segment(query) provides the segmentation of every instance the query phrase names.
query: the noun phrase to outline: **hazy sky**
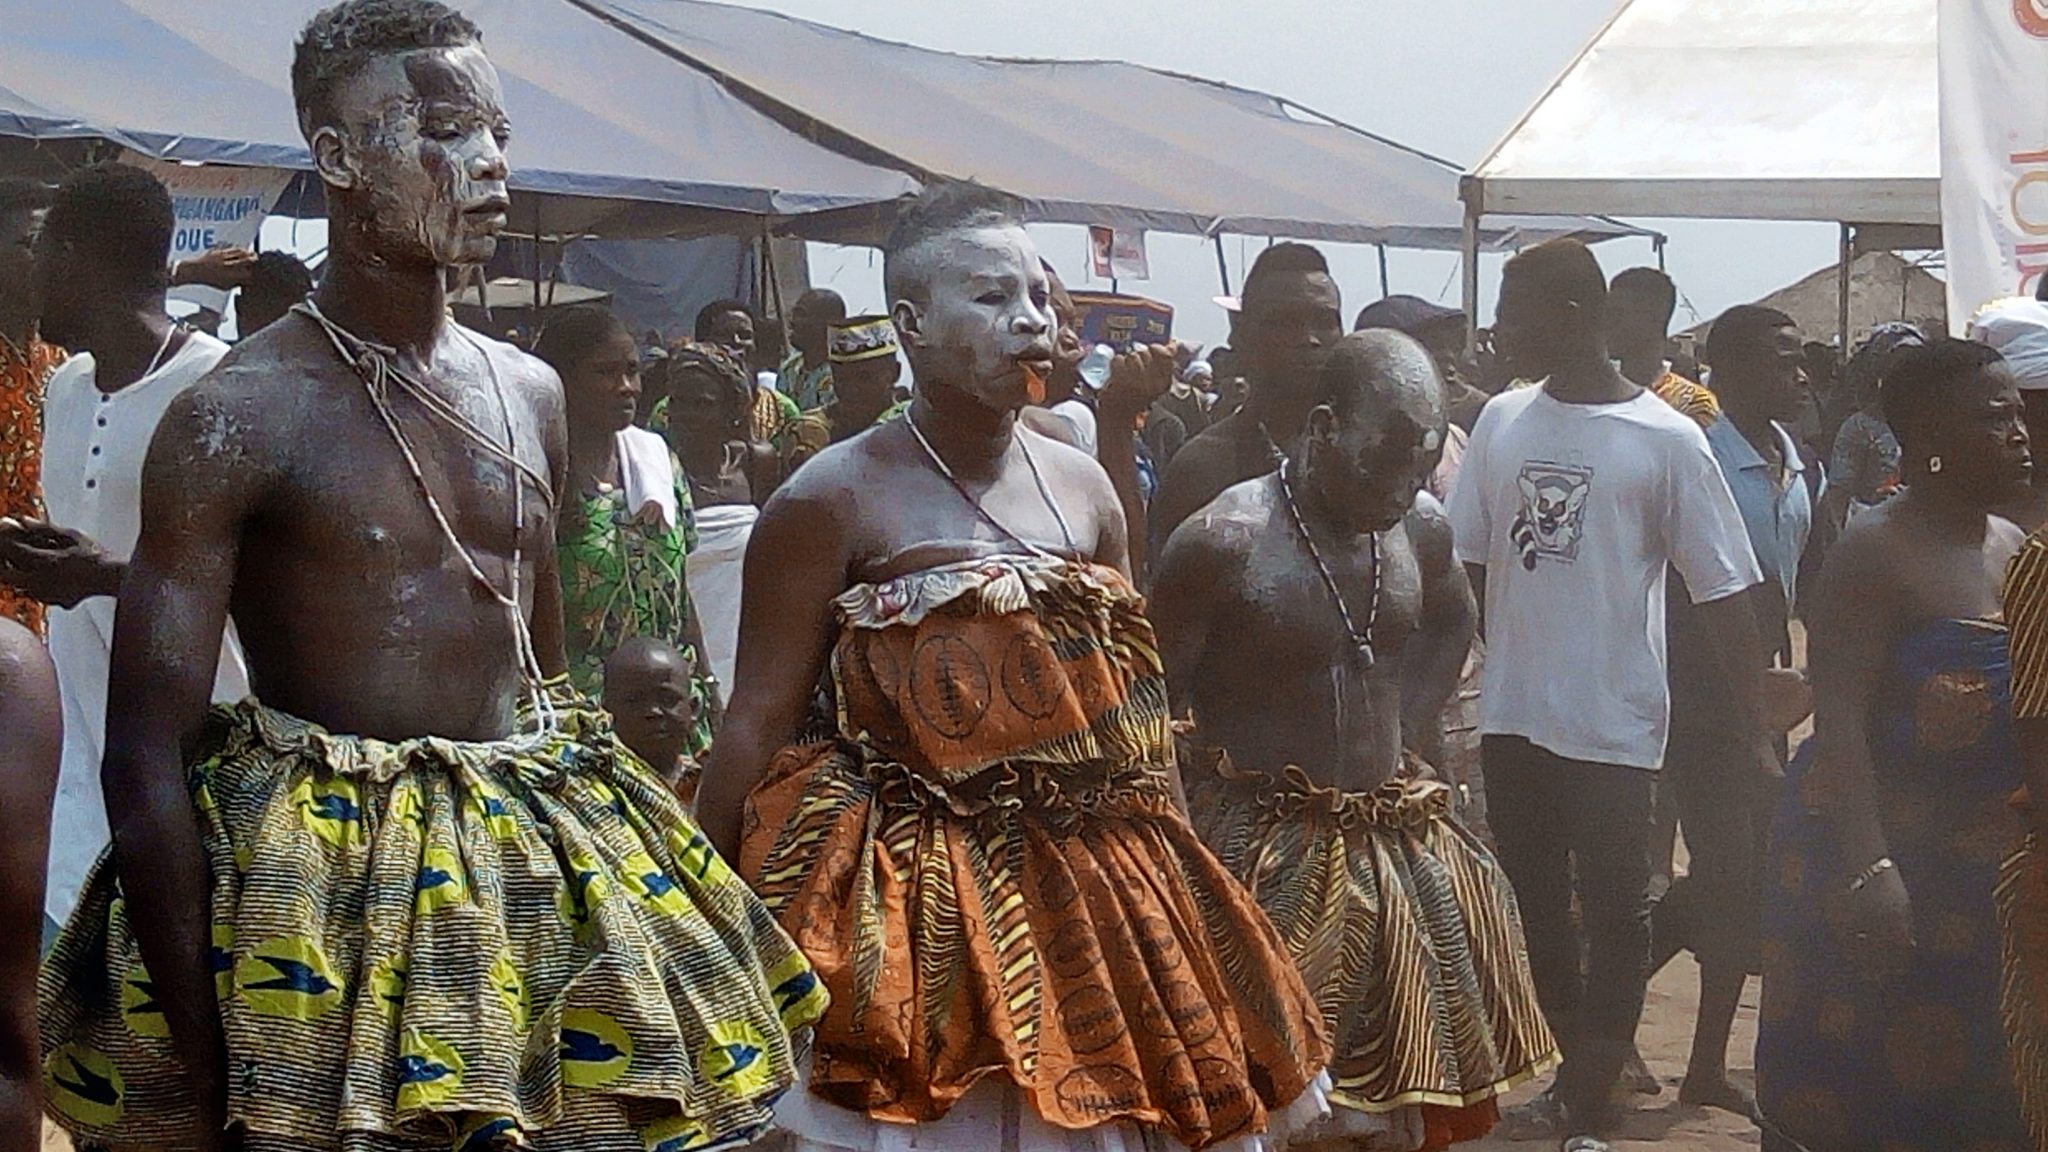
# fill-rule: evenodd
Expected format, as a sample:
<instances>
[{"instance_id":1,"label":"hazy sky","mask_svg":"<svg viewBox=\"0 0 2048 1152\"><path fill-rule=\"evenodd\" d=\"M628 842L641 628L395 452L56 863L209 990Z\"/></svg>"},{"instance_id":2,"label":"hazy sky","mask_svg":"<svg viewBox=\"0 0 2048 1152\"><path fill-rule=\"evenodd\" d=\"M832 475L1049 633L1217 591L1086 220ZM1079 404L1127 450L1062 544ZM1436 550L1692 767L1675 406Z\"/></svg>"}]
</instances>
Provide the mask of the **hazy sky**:
<instances>
[{"instance_id":1,"label":"hazy sky","mask_svg":"<svg viewBox=\"0 0 2048 1152\"><path fill-rule=\"evenodd\" d=\"M1041 0L1036 5L1006 5L980 0L739 0L747 4L887 38L957 52L1054 58L1120 58L1267 91L1463 165L1475 163L1538 96L1612 11L1615 0ZM1705 319L1835 262L1836 229L1830 225L1636 220L1670 235L1666 264L1683 294L1678 325L1688 326L1687 302ZM1196 239L1154 234L1149 245L1153 280L1124 287L1176 305L1178 336L1214 343L1225 333L1223 316L1208 300L1219 291L1213 252ZM879 265L869 251L813 247L813 279L839 288L857 309L881 305ZM1390 261L1392 290L1458 303L1455 255L1396 252ZM1327 245L1350 314L1380 295L1376 254L1369 248ZM1034 228L1046 255L1065 271L1083 267L1086 243L1079 228ZM1596 248L1609 271L1654 261L1648 243L1626 239ZM1234 283L1256 245L1228 245ZM1498 267L1490 260L1482 274L1484 304L1489 309ZM1672 83L1685 84L1685 61L1672 61Z\"/></svg>"}]
</instances>

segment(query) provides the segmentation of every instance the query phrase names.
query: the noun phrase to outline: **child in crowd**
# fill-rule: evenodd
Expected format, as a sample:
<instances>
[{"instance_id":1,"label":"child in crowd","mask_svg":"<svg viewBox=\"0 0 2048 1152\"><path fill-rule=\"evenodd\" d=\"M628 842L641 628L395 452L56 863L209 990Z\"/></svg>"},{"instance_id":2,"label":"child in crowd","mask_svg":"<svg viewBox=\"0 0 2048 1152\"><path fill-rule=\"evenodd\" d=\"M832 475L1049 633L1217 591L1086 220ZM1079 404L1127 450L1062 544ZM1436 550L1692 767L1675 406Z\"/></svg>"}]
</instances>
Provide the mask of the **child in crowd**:
<instances>
[{"instance_id":1,"label":"child in crowd","mask_svg":"<svg viewBox=\"0 0 2048 1152\"><path fill-rule=\"evenodd\" d=\"M613 716L615 731L623 743L657 772L686 806L693 804L700 776L700 766L688 752L689 735L698 723L690 688L695 669L689 656L656 637L638 636L624 640L605 664L603 704Z\"/></svg>"}]
</instances>

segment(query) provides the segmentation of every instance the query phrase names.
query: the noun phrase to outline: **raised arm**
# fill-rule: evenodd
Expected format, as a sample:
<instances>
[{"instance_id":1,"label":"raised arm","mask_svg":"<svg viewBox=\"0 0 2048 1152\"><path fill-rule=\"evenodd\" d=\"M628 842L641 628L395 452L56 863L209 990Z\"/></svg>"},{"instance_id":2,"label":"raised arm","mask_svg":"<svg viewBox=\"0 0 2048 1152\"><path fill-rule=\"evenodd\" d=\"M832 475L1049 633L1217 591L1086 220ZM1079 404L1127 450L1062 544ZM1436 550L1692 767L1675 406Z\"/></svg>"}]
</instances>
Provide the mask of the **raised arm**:
<instances>
[{"instance_id":1,"label":"raised arm","mask_svg":"<svg viewBox=\"0 0 2048 1152\"><path fill-rule=\"evenodd\" d=\"M184 772L207 713L238 555L241 528L269 472L248 450L239 429L261 429L265 421L248 403L222 400L204 384L173 403L158 427L143 472L142 530L120 593L110 667L102 782L129 919L204 1122L196 1139L217 1140L224 1116L225 1052L214 980L206 961L210 938L211 878Z\"/></svg>"},{"instance_id":2,"label":"raised arm","mask_svg":"<svg viewBox=\"0 0 2048 1152\"><path fill-rule=\"evenodd\" d=\"M822 472L838 462L825 457L811 462L765 509L750 538L745 559L735 685L699 791L699 819L712 845L729 860L737 861L745 799L763 777L776 753L796 736L821 677L834 635L833 600L845 589L850 559L849 537L828 494L836 481Z\"/></svg>"},{"instance_id":3,"label":"raised arm","mask_svg":"<svg viewBox=\"0 0 2048 1152\"><path fill-rule=\"evenodd\" d=\"M1477 607L1465 569L1455 560L1450 523L1441 505L1426 493L1421 493L1405 524L1420 567L1423 584L1422 615L1418 632L1411 640L1404 667L1402 741L1432 765L1442 764L1443 712L1461 677L1477 627Z\"/></svg>"},{"instance_id":4,"label":"raised arm","mask_svg":"<svg viewBox=\"0 0 2048 1152\"><path fill-rule=\"evenodd\" d=\"M30 1150L42 1140L39 1104L40 1056L37 1034L36 983L51 808L61 750L61 710L54 670L40 643L28 630L0 617L0 1148Z\"/></svg>"}]
</instances>

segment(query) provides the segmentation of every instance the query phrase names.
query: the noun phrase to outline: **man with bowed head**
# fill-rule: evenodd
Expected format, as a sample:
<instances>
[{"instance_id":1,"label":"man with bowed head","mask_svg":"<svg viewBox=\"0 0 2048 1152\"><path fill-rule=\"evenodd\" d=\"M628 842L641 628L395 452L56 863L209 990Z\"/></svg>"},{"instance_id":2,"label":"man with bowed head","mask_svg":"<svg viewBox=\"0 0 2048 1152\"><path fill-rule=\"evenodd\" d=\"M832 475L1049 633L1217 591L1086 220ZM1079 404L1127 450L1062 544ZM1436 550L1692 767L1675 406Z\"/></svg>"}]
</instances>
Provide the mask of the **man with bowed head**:
<instances>
[{"instance_id":1,"label":"man with bowed head","mask_svg":"<svg viewBox=\"0 0 2048 1152\"><path fill-rule=\"evenodd\" d=\"M621 746L602 712L558 681L566 666L555 545L556 499L569 488L563 386L545 363L453 324L443 295L447 267L487 261L507 216L507 123L498 78L469 19L431 0L348 0L313 17L296 47L293 96L330 214L330 266L314 298L251 337L168 409L144 465L142 526L115 623L104 773L114 841L48 958L40 1007L49 1111L81 1144L211 1150L230 1138L251 1149L492 1145L581 1148L745 1141L769 1123L768 1103L795 1079L792 1039L823 1007L809 966L715 855L662 780ZM256 699L208 710L216 647L230 608L242 626Z\"/></svg>"},{"instance_id":2,"label":"man with bowed head","mask_svg":"<svg viewBox=\"0 0 2048 1152\"><path fill-rule=\"evenodd\" d=\"M1178 801L1164 679L1128 570L1124 514L1106 475L1092 458L1021 426L1016 415L1050 373L1054 353L1048 281L1029 237L1001 199L973 185L941 185L905 213L884 251L892 318L919 383L906 415L823 450L769 501L749 546L735 694L699 796L707 831L810 955L833 1001L814 1045L807 1089L777 1106L798 1151L876 1148L878 1141L966 1149L1066 1147L1077 1131L1133 1143L1169 1138L1190 1148L1243 1147L1298 1102L1310 1108L1325 1053L1314 1003L1252 900L1196 838ZM810 714L822 683L832 702L822 718Z\"/></svg>"},{"instance_id":3,"label":"man with bowed head","mask_svg":"<svg viewBox=\"0 0 2048 1152\"><path fill-rule=\"evenodd\" d=\"M1452 813L1451 790L1415 751L1432 749L1472 637L1475 607L1440 505L1422 489L1442 450L1448 426L1441 383L1423 346L1393 331L1369 331L1338 341L1318 376L1301 449L1271 474L1232 487L1176 530L1159 564L1151 599L1177 704L1192 708L1198 750L1184 761L1195 828L1265 908L1320 1003L1332 1044L1333 1117L1288 1146L1333 1152L1360 1147L1435 1148L1484 1136L1498 1117L1496 1096L1554 1062L1556 1046L1537 1006L1512 891L1492 856Z\"/></svg>"}]
</instances>

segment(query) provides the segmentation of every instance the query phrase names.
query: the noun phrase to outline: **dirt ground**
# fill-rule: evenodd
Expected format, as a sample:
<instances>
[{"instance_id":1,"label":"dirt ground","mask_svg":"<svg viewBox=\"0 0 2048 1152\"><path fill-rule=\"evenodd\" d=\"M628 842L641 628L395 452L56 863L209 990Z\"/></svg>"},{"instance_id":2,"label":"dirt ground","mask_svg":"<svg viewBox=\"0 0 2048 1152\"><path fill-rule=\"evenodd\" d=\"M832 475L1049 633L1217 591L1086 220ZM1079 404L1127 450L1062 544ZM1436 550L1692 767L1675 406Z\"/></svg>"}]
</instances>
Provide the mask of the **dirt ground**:
<instances>
[{"instance_id":1,"label":"dirt ground","mask_svg":"<svg viewBox=\"0 0 2048 1152\"><path fill-rule=\"evenodd\" d=\"M1687 1058L1698 996L1698 972L1689 955L1682 955L1666 968L1650 986L1637 1042L1649 1067L1665 1087L1660 1097L1637 1096L1637 1109L1613 1146L1621 1150L1657 1149L1661 1152L1739 1152L1760 1147L1761 1136L1751 1122L1724 1111L1681 1107L1675 1097ZM1751 978L1734 1026L1730 1065L1732 1078L1746 1088L1754 1085L1753 1051L1756 1036L1758 980ZM1515 1143L1502 1138L1459 1147L1480 1152L1539 1152L1555 1145L1542 1142ZM1509 1101L1511 1106L1537 1094L1542 1083L1521 1088Z\"/></svg>"},{"instance_id":2,"label":"dirt ground","mask_svg":"<svg viewBox=\"0 0 2048 1152\"><path fill-rule=\"evenodd\" d=\"M1686 1061L1697 1000L1697 970L1688 956L1680 956L1652 983L1637 1040L1647 1062L1666 1086L1660 1097L1638 1097L1638 1107L1616 1147L1623 1150L1658 1149L1662 1152L1743 1152L1760 1146L1760 1135L1751 1123L1721 1111L1681 1108L1676 1101L1677 1086ZM1731 1065L1734 1077L1745 1086L1752 1084L1758 983L1752 978L1735 1025ZM1538 1142L1518 1143L1495 1139L1459 1147L1477 1152L1543 1152L1552 1145ZM70 1152L69 1145L55 1129L47 1128L42 1152ZM1534 1095L1542 1085L1531 1085L1517 1092L1510 1103L1518 1103Z\"/></svg>"}]
</instances>

